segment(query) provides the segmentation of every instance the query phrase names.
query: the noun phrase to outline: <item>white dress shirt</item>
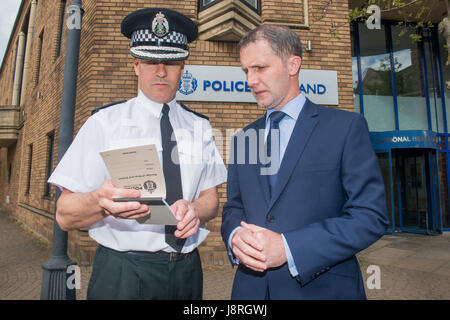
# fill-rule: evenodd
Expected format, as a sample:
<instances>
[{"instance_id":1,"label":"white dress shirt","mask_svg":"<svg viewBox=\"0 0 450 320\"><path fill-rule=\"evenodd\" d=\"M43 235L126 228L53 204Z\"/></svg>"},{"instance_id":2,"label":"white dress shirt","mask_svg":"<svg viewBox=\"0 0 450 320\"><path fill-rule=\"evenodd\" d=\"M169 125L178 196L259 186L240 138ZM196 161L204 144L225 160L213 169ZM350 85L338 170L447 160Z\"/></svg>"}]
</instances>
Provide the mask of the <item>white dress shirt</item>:
<instances>
[{"instance_id":1,"label":"white dress shirt","mask_svg":"<svg viewBox=\"0 0 450 320\"><path fill-rule=\"evenodd\" d=\"M151 101L140 91L137 97L122 103L108 107L92 115L81 128L73 142L50 177L47 181L61 188L65 188L73 192L87 193L98 189L104 181L111 178L99 152L113 149L151 144L155 144L162 164L162 151L160 125L162 105ZM212 129L209 121L183 108L174 100L167 104L170 108L169 117L176 137L179 154L183 195L183 199L191 202L197 199L201 191L209 189L226 181L226 168L212 138ZM111 215L89 227L89 235L101 245L119 251L137 250L154 252L161 250L173 252L172 248L165 243L164 226L139 224L136 220L116 219ZM205 239L209 231L201 227L197 233L186 240L182 253L191 252Z\"/></svg>"}]
</instances>

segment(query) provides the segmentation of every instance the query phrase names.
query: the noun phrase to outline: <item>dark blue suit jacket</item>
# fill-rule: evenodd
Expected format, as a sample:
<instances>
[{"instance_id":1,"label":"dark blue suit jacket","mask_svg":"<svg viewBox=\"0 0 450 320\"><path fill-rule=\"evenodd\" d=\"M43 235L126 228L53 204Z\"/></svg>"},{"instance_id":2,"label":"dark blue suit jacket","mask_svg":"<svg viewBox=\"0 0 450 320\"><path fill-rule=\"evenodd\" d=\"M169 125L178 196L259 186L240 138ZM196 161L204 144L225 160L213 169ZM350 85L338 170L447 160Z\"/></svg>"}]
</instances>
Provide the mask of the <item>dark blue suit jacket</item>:
<instances>
[{"instance_id":1,"label":"dark blue suit jacket","mask_svg":"<svg viewBox=\"0 0 450 320\"><path fill-rule=\"evenodd\" d=\"M273 194L269 199L268 178L260 173L261 165L252 154L264 146L263 135L256 134L258 140L257 147L248 139L254 131L265 130L265 119L261 118L245 128L233 138L231 157L228 169L227 200L223 210L222 237L227 247L230 234L242 221L264 227L284 235L292 253L299 275L294 278L289 271L287 263L278 268L271 269L263 273L254 272L241 264L236 272L231 299L366 299L365 292L359 265L354 254L369 246L383 235L388 225L384 186L376 156L371 145L366 121L360 114L318 106L307 99L297 121L283 158ZM237 141L247 135L245 146Z\"/></svg>"}]
</instances>

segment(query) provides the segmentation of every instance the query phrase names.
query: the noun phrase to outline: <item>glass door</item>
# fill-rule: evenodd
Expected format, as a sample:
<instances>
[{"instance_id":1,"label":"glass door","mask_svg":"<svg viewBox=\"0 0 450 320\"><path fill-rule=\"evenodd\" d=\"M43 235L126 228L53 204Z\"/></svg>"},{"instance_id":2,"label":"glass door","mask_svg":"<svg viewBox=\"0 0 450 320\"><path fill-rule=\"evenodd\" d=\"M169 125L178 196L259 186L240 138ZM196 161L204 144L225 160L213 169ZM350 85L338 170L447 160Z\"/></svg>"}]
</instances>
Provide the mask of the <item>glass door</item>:
<instances>
[{"instance_id":1,"label":"glass door","mask_svg":"<svg viewBox=\"0 0 450 320\"><path fill-rule=\"evenodd\" d=\"M388 212L391 221L389 231L392 232L409 232L425 234L431 234L440 233L442 229L440 189L437 179L438 174L436 164L436 151L432 149L393 149L388 153L382 153L377 155L385 184Z\"/></svg>"},{"instance_id":2,"label":"glass door","mask_svg":"<svg viewBox=\"0 0 450 320\"><path fill-rule=\"evenodd\" d=\"M401 207L399 219L399 225L400 229L414 231L420 230L429 231L430 218L429 215L433 210L428 210L427 184L426 177L427 158L424 153L413 152L409 150L405 152L395 152L396 160L400 164L398 167L399 189L401 197Z\"/></svg>"}]
</instances>

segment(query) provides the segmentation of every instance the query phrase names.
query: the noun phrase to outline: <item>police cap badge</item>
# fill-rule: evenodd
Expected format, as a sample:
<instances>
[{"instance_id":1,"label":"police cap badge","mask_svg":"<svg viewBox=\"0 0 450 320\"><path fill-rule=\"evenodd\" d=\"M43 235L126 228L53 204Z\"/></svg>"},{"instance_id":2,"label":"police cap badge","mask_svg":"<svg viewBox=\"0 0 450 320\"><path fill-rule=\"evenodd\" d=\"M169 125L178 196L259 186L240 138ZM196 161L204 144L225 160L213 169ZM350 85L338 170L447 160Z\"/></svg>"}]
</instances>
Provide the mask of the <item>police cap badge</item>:
<instances>
[{"instance_id":1,"label":"police cap badge","mask_svg":"<svg viewBox=\"0 0 450 320\"><path fill-rule=\"evenodd\" d=\"M121 30L122 34L131 40L130 45L131 56L146 60L185 60L189 55L188 43L196 40L198 33L198 29L194 22L186 16L176 11L165 8L146 8L129 13L123 20L121 26Z\"/></svg>"}]
</instances>

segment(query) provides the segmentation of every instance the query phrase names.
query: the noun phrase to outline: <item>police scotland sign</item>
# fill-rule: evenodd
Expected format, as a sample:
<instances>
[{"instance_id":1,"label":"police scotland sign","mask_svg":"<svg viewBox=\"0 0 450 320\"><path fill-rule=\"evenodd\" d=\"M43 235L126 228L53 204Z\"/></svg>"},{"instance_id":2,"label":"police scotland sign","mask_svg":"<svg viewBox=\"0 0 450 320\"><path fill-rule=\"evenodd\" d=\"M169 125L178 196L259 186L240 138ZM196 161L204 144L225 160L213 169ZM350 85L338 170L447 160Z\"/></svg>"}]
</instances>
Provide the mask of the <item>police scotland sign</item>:
<instances>
[{"instance_id":1,"label":"police scotland sign","mask_svg":"<svg viewBox=\"0 0 450 320\"><path fill-rule=\"evenodd\" d=\"M240 67L226 66L212 66L186 65L182 76L176 99L182 101L204 101L227 102L256 102L247 83L245 74ZM326 105L338 105L338 96L337 71L331 70L321 70L301 69L299 76L300 90L312 101L317 104Z\"/></svg>"}]
</instances>

